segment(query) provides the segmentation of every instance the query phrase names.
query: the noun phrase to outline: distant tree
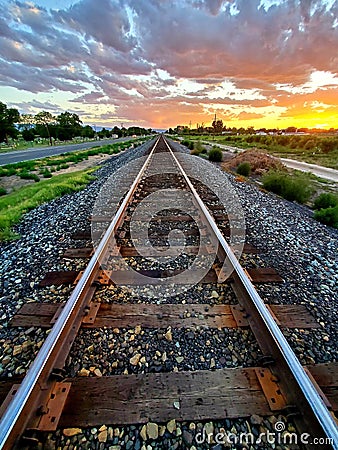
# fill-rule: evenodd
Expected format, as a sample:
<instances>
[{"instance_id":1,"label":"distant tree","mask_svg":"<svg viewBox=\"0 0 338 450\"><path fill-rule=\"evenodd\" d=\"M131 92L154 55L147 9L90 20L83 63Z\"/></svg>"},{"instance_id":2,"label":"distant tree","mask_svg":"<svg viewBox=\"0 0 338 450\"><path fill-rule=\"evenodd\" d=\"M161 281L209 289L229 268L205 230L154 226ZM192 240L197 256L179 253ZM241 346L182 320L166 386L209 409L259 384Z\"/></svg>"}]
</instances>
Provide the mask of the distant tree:
<instances>
[{"instance_id":1,"label":"distant tree","mask_svg":"<svg viewBox=\"0 0 338 450\"><path fill-rule=\"evenodd\" d=\"M35 115L35 123L38 125L42 126L45 130L49 139L50 145L53 145L52 138L51 125L55 123L56 119L52 114L46 111L43 111ZM43 128L42 130L40 126L36 128L37 133L43 137L44 137Z\"/></svg>"},{"instance_id":2,"label":"distant tree","mask_svg":"<svg viewBox=\"0 0 338 450\"><path fill-rule=\"evenodd\" d=\"M14 125L20 121L20 115L18 110L14 108L7 108L7 105L1 102L0 103L0 142L6 141L8 143L8 137L17 138L18 131Z\"/></svg>"},{"instance_id":3,"label":"distant tree","mask_svg":"<svg viewBox=\"0 0 338 450\"><path fill-rule=\"evenodd\" d=\"M291 127L293 126L286 128L285 132L289 133L293 133L297 132L297 128L295 127Z\"/></svg>"},{"instance_id":4,"label":"distant tree","mask_svg":"<svg viewBox=\"0 0 338 450\"><path fill-rule=\"evenodd\" d=\"M81 135L82 126L82 122L77 114L66 111L65 113L62 113L56 118L57 122L57 135L60 140L69 140L76 136Z\"/></svg>"},{"instance_id":5,"label":"distant tree","mask_svg":"<svg viewBox=\"0 0 338 450\"><path fill-rule=\"evenodd\" d=\"M107 138L111 137L111 131L105 128L101 128L103 129L97 133L100 139Z\"/></svg>"},{"instance_id":6,"label":"distant tree","mask_svg":"<svg viewBox=\"0 0 338 450\"><path fill-rule=\"evenodd\" d=\"M87 125L83 127L81 131L81 136L85 138L89 138L89 139L94 137L95 133L92 127L88 125Z\"/></svg>"},{"instance_id":7,"label":"distant tree","mask_svg":"<svg viewBox=\"0 0 338 450\"><path fill-rule=\"evenodd\" d=\"M213 127L215 133L221 133L223 130L223 121L220 119L216 120L215 119L212 123L212 127Z\"/></svg>"},{"instance_id":8,"label":"distant tree","mask_svg":"<svg viewBox=\"0 0 338 450\"><path fill-rule=\"evenodd\" d=\"M112 134L114 134L118 136L119 137L123 136L122 135L122 133L120 129L121 128L116 127L118 126L113 126L115 127L112 130Z\"/></svg>"},{"instance_id":9,"label":"distant tree","mask_svg":"<svg viewBox=\"0 0 338 450\"><path fill-rule=\"evenodd\" d=\"M20 123L19 121L18 127L20 130L33 128L36 122L35 121L35 116L34 116L31 114L21 114L20 119Z\"/></svg>"},{"instance_id":10,"label":"distant tree","mask_svg":"<svg viewBox=\"0 0 338 450\"><path fill-rule=\"evenodd\" d=\"M29 114L22 114L20 117L20 122L18 125L19 130L21 130L21 132L22 136L25 141L33 141L35 137L35 127L34 129L35 122L35 118L33 115Z\"/></svg>"},{"instance_id":11,"label":"distant tree","mask_svg":"<svg viewBox=\"0 0 338 450\"><path fill-rule=\"evenodd\" d=\"M205 133L204 132L204 122L201 123L201 124L197 126L197 132L201 134Z\"/></svg>"},{"instance_id":12,"label":"distant tree","mask_svg":"<svg viewBox=\"0 0 338 450\"><path fill-rule=\"evenodd\" d=\"M22 136L25 141L34 141L35 135L34 129L30 128L31 129L26 128L22 130Z\"/></svg>"}]
</instances>

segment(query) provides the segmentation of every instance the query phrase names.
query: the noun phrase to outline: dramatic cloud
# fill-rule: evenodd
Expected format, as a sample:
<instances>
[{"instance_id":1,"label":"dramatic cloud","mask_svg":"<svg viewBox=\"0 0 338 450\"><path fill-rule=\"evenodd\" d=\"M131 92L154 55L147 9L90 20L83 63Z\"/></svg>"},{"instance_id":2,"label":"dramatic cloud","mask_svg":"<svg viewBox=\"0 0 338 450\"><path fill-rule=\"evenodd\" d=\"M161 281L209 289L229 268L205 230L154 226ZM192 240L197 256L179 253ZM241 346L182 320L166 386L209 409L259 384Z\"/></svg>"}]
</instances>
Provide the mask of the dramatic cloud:
<instances>
[{"instance_id":1,"label":"dramatic cloud","mask_svg":"<svg viewBox=\"0 0 338 450\"><path fill-rule=\"evenodd\" d=\"M19 106L26 113L41 104L41 108L49 110L79 108L90 121L109 126L120 122L162 127L199 122L210 123L215 112L230 125L257 126L291 125L310 126L323 122L337 126L338 46L338 3L333 0L103 0L55 0L53 9L49 0L0 0L2 15L0 19L0 86L11 88L2 95L1 101ZM44 103L45 95L50 95L52 103ZM25 102L20 100L24 90Z\"/></svg>"}]
</instances>

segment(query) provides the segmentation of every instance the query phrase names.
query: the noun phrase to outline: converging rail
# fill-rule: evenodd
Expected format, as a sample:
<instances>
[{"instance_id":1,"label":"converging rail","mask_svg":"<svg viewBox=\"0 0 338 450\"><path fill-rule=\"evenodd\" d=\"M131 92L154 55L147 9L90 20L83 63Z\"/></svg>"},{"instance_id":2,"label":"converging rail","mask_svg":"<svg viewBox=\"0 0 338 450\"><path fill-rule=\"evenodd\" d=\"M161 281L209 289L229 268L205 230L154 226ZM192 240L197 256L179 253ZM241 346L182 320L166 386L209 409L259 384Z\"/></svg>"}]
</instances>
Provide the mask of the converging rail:
<instances>
[{"instance_id":1,"label":"converging rail","mask_svg":"<svg viewBox=\"0 0 338 450\"><path fill-rule=\"evenodd\" d=\"M94 327L101 310L105 311L104 322L110 307L95 303L94 298L97 285L105 277L106 284L121 280L121 284L137 284L139 278L145 284L168 286L175 292L175 287L170 285L170 276L154 278L149 282L145 272L134 279L131 274L117 271L113 274L107 270L110 261L122 248L117 239L119 227L128 219L128 210L144 177L159 160L156 155L159 150L165 153L163 172L171 164L173 179L189 193L205 235L205 248L213 247L219 264L216 269L217 283L230 282L240 307L229 309L229 314L236 319L233 326L240 326L241 319L251 328L263 356L260 367L253 369L271 411L283 410L292 417L300 433L310 432L315 436L327 439L323 448L338 448L338 434L336 421L328 407L329 403L309 372L301 364L292 350L276 321L276 317L258 294L247 270L242 267L212 214L199 195L196 184L186 172L184 160L172 150L171 145L164 136L158 136L131 186L91 256L87 267L77 279L75 287L67 302L57 312L57 318L38 354L20 385L13 387L2 407L3 412L0 424L0 449L10 449L23 443L22 436L27 444L36 442L34 435L36 430L46 431L56 429L72 388L72 382L65 378L64 367L73 343L81 327ZM155 319L142 319L151 323L160 323L165 306L151 305L144 309L150 315L158 308ZM109 316L112 324L124 320L130 312L137 309L137 305L128 305L128 310L121 304L122 318ZM189 283L179 271L175 276L179 284ZM169 410L158 416L170 420L174 413ZM159 257L156 247L148 249L146 255L154 254L153 258ZM133 254L135 249L124 247L125 254ZM225 403L224 417L230 414ZM182 409L176 417L181 419L184 415ZM208 411L204 411L199 417L208 417ZM156 384L157 375L150 379ZM38 319L35 325L44 326ZM196 378L204 375L196 372ZM171 196L170 189L165 194Z\"/></svg>"}]
</instances>

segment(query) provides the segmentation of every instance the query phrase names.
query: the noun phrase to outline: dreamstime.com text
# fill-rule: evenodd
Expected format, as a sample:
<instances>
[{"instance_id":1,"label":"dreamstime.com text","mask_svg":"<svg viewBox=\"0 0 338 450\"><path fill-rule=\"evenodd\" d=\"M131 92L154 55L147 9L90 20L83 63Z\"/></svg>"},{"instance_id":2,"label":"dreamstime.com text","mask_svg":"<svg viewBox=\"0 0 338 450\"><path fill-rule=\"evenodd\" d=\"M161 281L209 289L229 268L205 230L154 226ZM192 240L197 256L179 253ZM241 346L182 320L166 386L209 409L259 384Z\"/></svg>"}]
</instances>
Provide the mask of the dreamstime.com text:
<instances>
[{"instance_id":1,"label":"dreamstime.com text","mask_svg":"<svg viewBox=\"0 0 338 450\"><path fill-rule=\"evenodd\" d=\"M258 435L254 435L252 432L244 433L244 432L236 434L231 432L207 433L204 429L195 435L195 440L197 444L204 444L202 443L226 445L232 444L237 445L257 445L272 444L296 446L301 445L333 445L333 439L325 437L314 437L307 433L298 434L293 432L289 432L285 430L285 424L282 422L276 422L274 426L276 431L267 431Z\"/></svg>"}]
</instances>

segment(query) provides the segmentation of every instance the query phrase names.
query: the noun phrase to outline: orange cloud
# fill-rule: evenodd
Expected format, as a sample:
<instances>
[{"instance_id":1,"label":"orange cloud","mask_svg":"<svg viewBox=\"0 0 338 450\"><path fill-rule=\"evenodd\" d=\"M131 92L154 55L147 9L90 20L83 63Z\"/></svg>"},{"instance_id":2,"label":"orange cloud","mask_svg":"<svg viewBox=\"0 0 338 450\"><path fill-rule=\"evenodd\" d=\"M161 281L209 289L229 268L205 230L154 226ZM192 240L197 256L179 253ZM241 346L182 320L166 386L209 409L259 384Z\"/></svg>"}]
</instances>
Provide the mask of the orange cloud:
<instances>
[{"instance_id":1,"label":"orange cloud","mask_svg":"<svg viewBox=\"0 0 338 450\"><path fill-rule=\"evenodd\" d=\"M338 82L338 29L336 21L338 14L338 2L319 0L268 0L174 0L167 2L160 0L101 0L99 8L96 0L79 0L71 6L57 11L49 8L48 0L37 0L26 3L16 0L9 3L1 0L2 14L0 21L0 84L4 91L2 101L21 105L24 113L30 100L42 103L47 98L61 109L80 108L92 122L109 125L121 122L161 128L182 124L211 123L215 112L230 126L312 126L316 123L325 123L337 128ZM20 102L24 91L25 103Z\"/></svg>"}]
</instances>

